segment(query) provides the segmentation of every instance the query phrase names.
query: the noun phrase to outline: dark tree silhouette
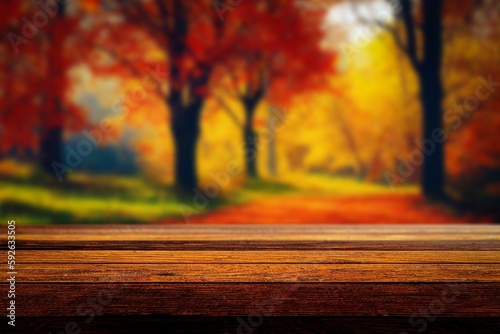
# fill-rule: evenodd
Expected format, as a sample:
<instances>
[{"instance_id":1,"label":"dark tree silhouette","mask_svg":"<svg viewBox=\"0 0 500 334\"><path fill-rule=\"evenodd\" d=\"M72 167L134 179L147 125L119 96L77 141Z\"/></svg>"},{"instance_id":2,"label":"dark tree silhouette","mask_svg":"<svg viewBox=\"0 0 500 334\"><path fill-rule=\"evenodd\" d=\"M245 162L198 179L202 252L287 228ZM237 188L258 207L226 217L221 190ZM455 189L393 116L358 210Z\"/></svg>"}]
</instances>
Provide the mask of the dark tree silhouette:
<instances>
[{"instance_id":1,"label":"dark tree silhouette","mask_svg":"<svg viewBox=\"0 0 500 334\"><path fill-rule=\"evenodd\" d=\"M174 180L176 188L181 192L186 193L190 192L198 186L197 177L196 150L200 131L199 124L213 69L231 44L223 38L224 24L210 0L174 1L157 0L149 1L130 0L105 2L105 10L112 14L117 14L126 19L122 24L97 27L96 35L100 30L107 29L111 30L112 36L118 36L125 30L134 33L142 30L165 54L163 65L156 62L156 66L166 67L168 86L166 90L158 89L158 93L165 102L169 110L169 124L175 146L175 173ZM144 68L148 66L148 61L145 56L141 41L132 45L130 41L120 40L113 37L98 48L107 49L108 53L131 69L135 77L144 78ZM119 52L121 46L126 52ZM129 45L119 45L121 41Z\"/></svg>"},{"instance_id":2,"label":"dark tree silhouette","mask_svg":"<svg viewBox=\"0 0 500 334\"><path fill-rule=\"evenodd\" d=\"M49 43L48 58L47 56L48 66L47 80L49 84L46 86L46 90L43 94L44 103L42 108L40 129L39 152L40 165L48 174L53 175L52 162L61 161L63 140L65 108L63 100L63 96L67 85L65 77L67 64L63 58L65 35L67 31L65 28L66 4L60 3L57 8L56 14L46 32Z\"/></svg>"},{"instance_id":3,"label":"dark tree silhouette","mask_svg":"<svg viewBox=\"0 0 500 334\"><path fill-rule=\"evenodd\" d=\"M444 187L445 180L444 161L444 145L443 140L434 140L434 138L442 138L443 124L442 104L443 94L443 87L441 75L443 49L442 32L442 18L443 0L421 0L422 51L420 53L417 43L417 25L412 0L399 0L401 10L399 15L405 29L405 39L400 38L397 29L390 29L398 46L406 53L418 77L420 88L420 97L422 105L423 119L423 140L433 141L424 156L422 180L422 190L425 196L437 199L445 198Z\"/></svg>"}]
</instances>

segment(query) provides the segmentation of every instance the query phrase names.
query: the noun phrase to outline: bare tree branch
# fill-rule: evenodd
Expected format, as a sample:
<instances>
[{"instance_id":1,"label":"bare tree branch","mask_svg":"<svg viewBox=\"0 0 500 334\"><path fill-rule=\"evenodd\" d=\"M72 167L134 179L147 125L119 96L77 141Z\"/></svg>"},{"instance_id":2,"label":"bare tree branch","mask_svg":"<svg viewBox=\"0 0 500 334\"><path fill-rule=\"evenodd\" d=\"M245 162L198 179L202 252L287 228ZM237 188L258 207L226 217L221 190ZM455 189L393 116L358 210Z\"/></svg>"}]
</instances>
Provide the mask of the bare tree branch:
<instances>
[{"instance_id":1,"label":"bare tree branch","mask_svg":"<svg viewBox=\"0 0 500 334\"><path fill-rule=\"evenodd\" d=\"M409 57L411 62L415 69L419 69L421 65L418 59L416 41L415 23L414 23L412 15L412 0L400 0L402 5L402 15L403 23L405 28L407 45L406 46L406 52Z\"/></svg>"},{"instance_id":2,"label":"bare tree branch","mask_svg":"<svg viewBox=\"0 0 500 334\"><path fill-rule=\"evenodd\" d=\"M238 127L243 128L243 124L239 119L233 109L228 106L227 103L225 103L224 99L213 90L211 90L211 92L214 97L217 101L220 106L222 106L224 111L229 115L232 120Z\"/></svg>"}]
</instances>

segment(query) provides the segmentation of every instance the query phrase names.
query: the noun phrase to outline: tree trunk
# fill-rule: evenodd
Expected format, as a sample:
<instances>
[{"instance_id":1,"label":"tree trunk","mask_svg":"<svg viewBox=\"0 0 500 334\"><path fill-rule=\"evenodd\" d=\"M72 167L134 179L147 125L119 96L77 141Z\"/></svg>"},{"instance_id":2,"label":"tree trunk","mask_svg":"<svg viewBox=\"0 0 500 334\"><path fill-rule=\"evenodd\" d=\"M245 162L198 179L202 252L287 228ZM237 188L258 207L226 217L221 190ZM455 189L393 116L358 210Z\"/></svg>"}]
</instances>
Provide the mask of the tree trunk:
<instances>
[{"instance_id":1,"label":"tree trunk","mask_svg":"<svg viewBox=\"0 0 500 334\"><path fill-rule=\"evenodd\" d=\"M61 152L61 148L63 143L63 128L58 126L45 130L40 139L40 165L42 169L51 175L55 176L54 171L52 167L52 162L62 162Z\"/></svg>"},{"instance_id":2,"label":"tree trunk","mask_svg":"<svg viewBox=\"0 0 500 334\"><path fill-rule=\"evenodd\" d=\"M276 134L275 124L277 116L275 110L272 106L268 106L268 123L267 121L268 129L267 127L268 135L268 166L269 172L272 176L276 176L277 172L277 169Z\"/></svg>"},{"instance_id":3,"label":"tree trunk","mask_svg":"<svg viewBox=\"0 0 500 334\"><path fill-rule=\"evenodd\" d=\"M54 100L52 106L53 110L45 110L42 121L39 148L39 161L40 167L50 175L56 176L55 172L52 166L52 162L61 162L62 155L63 135L63 125L61 121L64 117L64 109L62 92L57 96L53 96L51 92L47 92L48 98ZM60 85L60 81L64 81L65 73L65 68L59 63L63 61L59 58L53 58L49 52L48 66L52 84L56 83ZM63 52L64 36L55 35L53 32L49 35L51 39L50 49L60 53ZM66 13L66 4L59 3L58 6L57 16L53 24L58 28L58 23L63 22ZM57 124L51 124L52 118L58 118ZM47 121L49 124L43 124Z\"/></svg>"},{"instance_id":4,"label":"tree trunk","mask_svg":"<svg viewBox=\"0 0 500 334\"><path fill-rule=\"evenodd\" d=\"M196 149L200 131L199 128L199 118L204 103L200 100L193 103L187 107L183 107L179 104L173 106L169 104L173 111L172 116L171 128L175 147L175 175L174 180L177 190L185 194L191 193L197 186L197 182Z\"/></svg>"},{"instance_id":5,"label":"tree trunk","mask_svg":"<svg viewBox=\"0 0 500 334\"><path fill-rule=\"evenodd\" d=\"M421 95L423 114L423 140L431 141L434 145L434 150L429 150L429 154L424 153L423 173L422 182L422 190L424 195L431 198L440 199L444 198L444 146L442 142L434 140L434 131L443 131L442 110L442 104L443 92L441 74L442 50L442 28L441 17L443 0L423 0L423 13L425 20L423 27L424 41L424 59L418 72L420 81Z\"/></svg>"},{"instance_id":6,"label":"tree trunk","mask_svg":"<svg viewBox=\"0 0 500 334\"><path fill-rule=\"evenodd\" d=\"M368 168L363 161L359 152L358 146L355 139L351 129L349 125L343 116L340 110L338 103L334 99L333 104L333 110L336 116L337 121L340 125L340 129L344 135L348 146L352 153L358 167L358 176L360 179L364 179L368 172Z\"/></svg>"},{"instance_id":7,"label":"tree trunk","mask_svg":"<svg viewBox=\"0 0 500 334\"><path fill-rule=\"evenodd\" d=\"M244 103L246 117L243 132L244 137L245 157L245 161L247 176L253 178L258 177L257 166L257 157L258 153L257 149L258 135L253 128L252 122L255 111L259 101L258 99L247 99Z\"/></svg>"},{"instance_id":8,"label":"tree trunk","mask_svg":"<svg viewBox=\"0 0 500 334\"><path fill-rule=\"evenodd\" d=\"M406 32L407 45L404 49L417 73L420 86L420 96L423 113L423 141L422 149L423 161L421 185L424 196L436 199L445 199L444 187L445 183L444 144L442 138L443 134L442 105L443 92L441 74L443 47L442 35L443 31L442 20L443 0L421 0L422 8L421 15L423 19L422 27L423 47L422 57L419 57L416 29L416 25L413 18L413 0L399 0L402 7L402 17Z\"/></svg>"},{"instance_id":9,"label":"tree trunk","mask_svg":"<svg viewBox=\"0 0 500 334\"><path fill-rule=\"evenodd\" d=\"M63 133L64 133L63 125L58 121L54 124L44 124L42 119L39 147L39 165L47 174L52 176L55 178L57 174L52 166L53 162L62 162ZM62 119L63 107L60 98L54 97L54 102L51 110L46 110L44 117L49 118L56 118L60 120Z\"/></svg>"},{"instance_id":10,"label":"tree trunk","mask_svg":"<svg viewBox=\"0 0 500 334\"><path fill-rule=\"evenodd\" d=\"M443 129L442 124L441 102L442 98L442 93L440 89L440 79L429 73L424 73L421 77L421 95L423 111L423 140L432 142L431 146L427 148L429 153L423 151L424 157L422 183L422 189L425 196L435 198L444 198L444 147L443 143L433 140L433 132L437 129Z\"/></svg>"},{"instance_id":11,"label":"tree trunk","mask_svg":"<svg viewBox=\"0 0 500 334\"><path fill-rule=\"evenodd\" d=\"M250 124L246 124L244 130L245 159L245 162L247 174L248 177L255 178L258 176L257 169L257 135Z\"/></svg>"}]
</instances>

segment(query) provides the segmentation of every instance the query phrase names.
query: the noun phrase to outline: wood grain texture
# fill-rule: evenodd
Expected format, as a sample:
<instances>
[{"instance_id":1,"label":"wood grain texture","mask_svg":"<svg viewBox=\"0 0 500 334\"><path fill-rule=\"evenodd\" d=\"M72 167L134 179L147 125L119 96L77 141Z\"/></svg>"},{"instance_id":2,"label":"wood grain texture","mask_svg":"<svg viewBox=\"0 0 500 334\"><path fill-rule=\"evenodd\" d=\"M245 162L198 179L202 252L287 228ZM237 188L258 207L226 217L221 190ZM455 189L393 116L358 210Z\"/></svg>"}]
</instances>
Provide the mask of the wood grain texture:
<instances>
[{"instance_id":1,"label":"wood grain texture","mask_svg":"<svg viewBox=\"0 0 500 334\"><path fill-rule=\"evenodd\" d=\"M27 229L19 228L18 237L21 240L86 241L210 241L243 241L247 240L262 241L345 241L422 240L426 241L441 240L500 240L497 226L485 225L477 225L475 229L467 225L449 225L449 227L428 225L419 225L403 227L395 225L361 226L344 225L330 226L315 225L297 226L250 226L228 225L210 225L206 226L192 225L140 226L98 226L92 227L78 225L74 226L70 225L53 228L42 226L34 226Z\"/></svg>"},{"instance_id":2,"label":"wood grain texture","mask_svg":"<svg viewBox=\"0 0 500 334\"><path fill-rule=\"evenodd\" d=\"M369 251L363 250L359 251L329 250L317 251L303 250L299 251L295 250L257 251L251 250L243 251L239 250L211 251L202 250L198 251L187 250L183 251L163 251L153 250L149 251L113 250L69 250L61 252L42 250L22 250L17 252L17 258L21 264L30 263L90 263L95 264L128 263L134 264L145 263L153 263L162 264L166 263L191 264L261 263L266 264L283 263L292 264L312 264L323 263L327 264L386 263L412 263L416 264L427 263L453 264L458 263L476 264L481 263L500 263L500 251Z\"/></svg>"},{"instance_id":3,"label":"wood grain texture","mask_svg":"<svg viewBox=\"0 0 500 334\"><path fill-rule=\"evenodd\" d=\"M261 320L244 317L204 317L178 316L174 317L156 316L101 316L88 323L88 317L26 317L20 318L16 329L20 333L61 333L68 324L76 325L84 333L102 333L105 328L105 333L113 334L170 333L216 333L239 334L243 333L262 334L266 333L283 334L323 333L328 334L359 334L363 333L376 334L399 333L404 332L416 334L422 326L412 327L408 318L386 317L265 317ZM459 318L439 317L425 327L425 333L432 334L498 334L500 326L500 318L491 317L471 318ZM258 326L250 326L248 322L253 320L253 324L261 324ZM243 323L247 323L249 327L246 332ZM0 331L4 328L0 322Z\"/></svg>"},{"instance_id":4,"label":"wood grain texture","mask_svg":"<svg viewBox=\"0 0 500 334\"><path fill-rule=\"evenodd\" d=\"M312 250L316 251L337 250L368 250L373 251L384 250L433 251L445 250L466 251L500 251L500 242L488 240L464 241L447 240L443 241L400 241L396 240L388 241L335 241L331 242L309 241L261 241L257 240L237 241L216 240L212 241L127 241L68 241L64 240L48 241L41 239L30 241L17 241L18 249L47 250L172 250L176 251L199 250L265 250L269 251L286 250Z\"/></svg>"},{"instance_id":5,"label":"wood grain texture","mask_svg":"<svg viewBox=\"0 0 500 334\"><path fill-rule=\"evenodd\" d=\"M59 264L49 267L43 262L42 264L19 264L17 277L22 282L48 282L85 283L102 281L104 277L109 280L126 282L175 283L181 283L188 282L192 283L215 282L241 283L248 282L254 283L267 282L272 283L295 282L339 282L343 283L376 282L398 283L403 282L500 282L500 264L401 264L397 263L385 264L245 264L179 264L175 263L165 264L135 264L136 270L131 271L132 265L128 263L118 264L105 264L95 265L86 263L66 264Z\"/></svg>"},{"instance_id":6,"label":"wood grain texture","mask_svg":"<svg viewBox=\"0 0 500 334\"><path fill-rule=\"evenodd\" d=\"M393 317L382 332L417 332L408 323L408 317L418 315L437 318L427 332L444 332L476 327L480 319L485 319L484 333L495 332L496 322L500 316L500 225L411 225L356 225L258 226L220 225L206 226L190 225L152 226L133 225L107 226L70 226L17 226L16 253L17 274L16 296L17 314L37 328L42 328L41 321L57 322L62 319L80 319L89 314L95 314L95 323L86 325L92 332L117 333L120 329L111 322L118 317L132 317L130 329L149 319L155 324L175 322L184 317L195 317L204 327L205 316L218 317L220 328L227 328L227 333L238 332L226 317L252 315L272 317L253 332L289 332L282 317L298 316L306 325L299 332L329 333L332 319L344 319L339 328L347 332L364 332L381 317ZM1 226L0 242L6 244L6 232ZM328 327L317 321L317 316L325 317ZM7 303L7 294L0 294L1 305ZM464 317L457 328L457 321L444 321ZM45 325L57 331L57 326ZM98 326L108 326L109 332ZM376 329L367 332L377 333Z\"/></svg>"},{"instance_id":7,"label":"wood grain texture","mask_svg":"<svg viewBox=\"0 0 500 334\"><path fill-rule=\"evenodd\" d=\"M326 225L317 225L313 224L303 225L198 225L115 225L76 225L60 225L18 226L21 232L36 234L67 234L76 232L80 235L85 234L111 233L116 234L179 234L188 235L199 233L206 235L216 233L231 237L240 234L266 235L276 233L283 235L292 235L308 233L321 235L366 233L377 234L408 234L413 235L425 233L430 234L445 234L449 235L474 233L475 234L498 234L498 225L451 224L445 225L414 224L410 225L381 224L377 225L348 225L344 224Z\"/></svg>"},{"instance_id":8,"label":"wood grain texture","mask_svg":"<svg viewBox=\"0 0 500 334\"><path fill-rule=\"evenodd\" d=\"M489 317L500 316L500 286L496 283L400 283L396 284L378 283L184 283L115 283L105 279L100 283L71 284L65 283L41 284L19 284L17 290L22 298L17 302L19 315L28 316L84 316L93 311L98 315L121 315L226 316L251 315L274 316L399 316L406 317L423 312L430 312L443 317L457 316L470 317L482 316ZM1 299L4 303L6 298L2 295Z\"/></svg>"}]
</instances>

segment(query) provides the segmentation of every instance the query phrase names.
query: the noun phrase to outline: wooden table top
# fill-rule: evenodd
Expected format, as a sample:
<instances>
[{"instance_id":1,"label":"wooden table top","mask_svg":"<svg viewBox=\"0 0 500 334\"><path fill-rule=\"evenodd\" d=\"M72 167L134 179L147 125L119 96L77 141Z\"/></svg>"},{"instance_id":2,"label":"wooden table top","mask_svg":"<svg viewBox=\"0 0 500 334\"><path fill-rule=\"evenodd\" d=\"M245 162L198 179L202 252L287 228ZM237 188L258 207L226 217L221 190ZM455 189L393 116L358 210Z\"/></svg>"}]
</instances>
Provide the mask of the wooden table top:
<instances>
[{"instance_id":1,"label":"wooden table top","mask_svg":"<svg viewBox=\"0 0 500 334\"><path fill-rule=\"evenodd\" d=\"M400 332L416 332L424 323L412 324L408 317L425 318L429 329L434 321L429 320L433 317L445 319L468 317L478 319L494 332L500 327L500 226L496 225L267 225L171 225L167 226L113 225L57 226L16 226L16 315L34 325L36 319L83 319L90 313L95 314L94 324L106 322L109 317L189 316L201 319L206 316L215 316L221 319L245 315L272 316L275 322L284 317L342 317L344 322L361 316L375 322L383 316L398 319ZM7 295L1 292L1 304L7 305ZM0 239L5 246L7 233L3 229ZM88 306L88 300L94 300L94 306Z\"/></svg>"}]
</instances>

